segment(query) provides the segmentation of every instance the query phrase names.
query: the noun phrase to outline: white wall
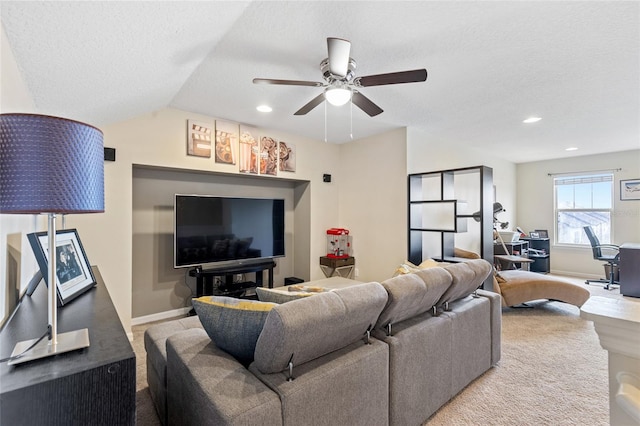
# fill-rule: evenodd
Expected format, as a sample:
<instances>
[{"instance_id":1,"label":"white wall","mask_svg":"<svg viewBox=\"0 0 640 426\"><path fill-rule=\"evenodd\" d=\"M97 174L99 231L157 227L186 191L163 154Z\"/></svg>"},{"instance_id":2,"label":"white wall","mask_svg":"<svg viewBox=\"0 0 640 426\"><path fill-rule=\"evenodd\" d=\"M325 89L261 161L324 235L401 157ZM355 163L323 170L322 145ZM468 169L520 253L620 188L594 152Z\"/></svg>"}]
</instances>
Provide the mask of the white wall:
<instances>
[{"instance_id":1,"label":"white wall","mask_svg":"<svg viewBox=\"0 0 640 426\"><path fill-rule=\"evenodd\" d=\"M614 173L614 192L613 235L612 244L620 244L626 242L640 242L640 201L620 201L620 179L636 179L640 177L640 150L629 151L519 164L517 168L517 185L518 223L524 230L547 229L553 239L554 225L554 208L553 179L549 174L621 169ZM604 270L601 262L593 260L591 249L552 245L550 256L551 272L587 277L604 277Z\"/></svg>"},{"instance_id":2,"label":"white wall","mask_svg":"<svg viewBox=\"0 0 640 426\"><path fill-rule=\"evenodd\" d=\"M446 141L433 140L429 134L413 129L407 129L407 174L428 172L478 166L487 166L493 168L493 182L496 193L496 200L502 204L506 211L498 215L498 219L503 222L509 222L509 229L515 229L518 206L516 202L516 164L500 159L491 153L475 148L473 141L469 141L468 145L459 146ZM479 250L479 239L478 234L473 232L475 225L471 219L468 223L469 232L456 234L456 246L475 251ZM473 194L461 197L472 199ZM470 213L476 211L469 205Z\"/></svg>"}]
</instances>

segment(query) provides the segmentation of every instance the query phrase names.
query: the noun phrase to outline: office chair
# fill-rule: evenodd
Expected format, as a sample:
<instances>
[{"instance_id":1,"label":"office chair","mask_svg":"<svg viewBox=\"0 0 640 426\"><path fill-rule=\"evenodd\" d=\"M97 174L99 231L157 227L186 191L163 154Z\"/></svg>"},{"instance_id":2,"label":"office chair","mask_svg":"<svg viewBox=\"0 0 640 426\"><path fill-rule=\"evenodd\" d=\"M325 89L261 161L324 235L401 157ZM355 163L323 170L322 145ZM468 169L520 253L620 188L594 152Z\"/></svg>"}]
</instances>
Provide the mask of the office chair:
<instances>
[{"instance_id":1,"label":"office chair","mask_svg":"<svg viewBox=\"0 0 640 426\"><path fill-rule=\"evenodd\" d=\"M588 280L584 281L587 285L592 282L607 284L603 288L611 291L613 285L619 283L614 280L614 267L619 265L619 246L610 244L600 244L600 243L591 226L584 226L583 228L585 231L590 242L594 259L606 262L609 266L609 279ZM603 248L609 250L616 251L616 255L605 255L601 252Z\"/></svg>"}]
</instances>

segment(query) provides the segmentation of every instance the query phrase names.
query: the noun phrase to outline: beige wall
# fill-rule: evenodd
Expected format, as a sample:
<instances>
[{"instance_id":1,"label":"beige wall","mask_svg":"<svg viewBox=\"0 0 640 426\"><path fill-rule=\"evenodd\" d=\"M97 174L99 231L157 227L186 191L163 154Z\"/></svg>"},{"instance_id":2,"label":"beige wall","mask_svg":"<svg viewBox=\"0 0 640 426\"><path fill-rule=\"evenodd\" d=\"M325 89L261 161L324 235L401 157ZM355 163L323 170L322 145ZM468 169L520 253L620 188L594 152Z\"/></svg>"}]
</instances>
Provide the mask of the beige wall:
<instances>
[{"instance_id":1,"label":"beige wall","mask_svg":"<svg viewBox=\"0 0 640 426\"><path fill-rule=\"evenodd\" d=\"M640 242L640 201L620 201L620 179L637 179L640 175L640 150L629 151L519 164L517 168L517 183L518 224L526 231L534 229L547 229L553 239L554 221L554 208L553 179L548 174L622 169L614 173L614 208L612 228L613 232L613 244L620 244L626 242ZM590 248L581 248L553 245L551 249L550 263L552 272L587 277L603 277L604 271L601 262L593 260Z\"/></svg>"},{"instance_id":2,"label":"beige wall","mask_svg":"<svg viewBox=\"0 0 640 426\"><path fill-rule=\"evenodd\" d=\"M5 317L9 315L15 303L16 296L26 289L26 285L38 268L26 237L28 233L44 230L45 221L33 215L1 215L0 221L0 325L4 322ZM21 76L3 27L0 26L0 112L4 113L13 112L35 112L35 107L30 92Z\"/></svg>"},{"instance_id":3,"label":"beige wall","mask_svg":"<svg viewBox=\"0 0 640 426\"><path fill-rule=\"evenodd\" d=\"M91 262L99 266L126 331L130 329L132 314L133 240L133 166L139 165L196 171L237 174L239 165L216 164L213 158L208 159L186 155L186 124L188 119L214 123L214 118L173 109L165 109L130 120L103 127L105 146L116 148L117 162L105 162L105 213L97 215L77 215L68 219L71 226L83 227L82 240ZM322 173L339 174L336 160L339 156L339 146L307 139L267 129L266 135L297 145L297 173L283 173L278 177L267 177L263 179L293 179L310 182L309 193L309 206L310 252L307 259L299 259L302 264L309 264L309 279L318 279L323 277L317 261L325 249L324 230L338 224L338 210L325 207L338 205L338 189L336 185L322 183Z\"/></svg>"},{"instance_id":4,"label":"beige wall","mask_svg":"<svg viewBox=\"0 0 640 426\"><path fill-rule=\"evenodd\" d=\"M406 258L407 248L407 219L406 162L406 131L404 128L375 136L351 142L340 146L341 174L335 181L339 188L339 210L340 226L349 229L353 239L356 267L359 273L358 280L365 281L382 281L391 277L398 265Z\"/></svg>"}]
</instances>

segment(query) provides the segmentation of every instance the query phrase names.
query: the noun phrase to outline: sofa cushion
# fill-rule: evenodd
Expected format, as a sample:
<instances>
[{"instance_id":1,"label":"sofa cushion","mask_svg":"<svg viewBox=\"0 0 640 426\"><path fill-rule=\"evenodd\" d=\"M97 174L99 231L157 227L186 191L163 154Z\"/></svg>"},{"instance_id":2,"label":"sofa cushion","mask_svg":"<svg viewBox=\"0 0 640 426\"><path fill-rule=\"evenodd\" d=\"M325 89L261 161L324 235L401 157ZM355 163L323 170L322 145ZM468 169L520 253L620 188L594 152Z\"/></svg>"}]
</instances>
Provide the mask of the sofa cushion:
<instances>
[{"instance_id":1,"label":"sofa cushion","mask_svg":"<svg viewBox=\"0 0 640 426\"><path fill-rule=\"evenodd\" d=\"M349 345L363 338L367 330L373 327L387 300L387 293L380 283L366 283L317 294L313 296L274 306L269 313L256 345L254 366L262 373L276 373L285 370L291 358L294 365L299 365Z\"/></svg>"},{"instance_id":2,"label":"sofa cushion","mask_svg":"<svg viewBox=\"0 0 640 426\"><path fill-rule=\"evenodd\" d=\"M290 291L286 292L279 288L277 289L273 289L258 287L255 289L258 299L260 301L280 304L317 294L317 292L294 291Z\"/></svg>"},{"instance_id":3,"label":"sofa cushion","mask_svg":"<svg viewBox=\"0 0 640 426\"><path fill-rule=\"evenodd\" d=\"M193 300L193 306L204 328L209 336L217 346L232 355L241 362L248 365L253 359L256 342L269 312L277 304L271 303L240 299L222 296L205 296Z\"/></svg>"},{"instance_id":4,"label":"sofa cushion","mask_svg":"<svg viewBox=\"0 0 640 426\"><path fill-rule=\"evenodd\" d=\"M197 316L178 319L150 326L144 333L144 346L147 354L148 362L157 372L161 377L163 384L165 384L166 360L166 339L170 336L181 331L193 328L202 328L202 324Z\"/></svg>"},{"instance_id":5,"label":"sofa cushion","mask_svg":"<svg viewBox=\"0 0 640 426\"><path fill-rule=\"evenodd\" d=\"M396 270L394 272L393 277L400 276L398 275L410 274L415 272L418 270L418 266L407 260L404 261L404 262L400 264Z\"/></svg>"},{"instance_id":6,"label":"sofa cushion","mask_svg":"<svg viewBox=\"0 0 640 426\"><path fill-rule=\"evenodd\" d=\"M400 275L409 274L414 273L420 270L435 267L440 267L449 263L439 262L435 260L431 259L426 259L418 265L416 265L411 262L407 260L400 264L398 268L395 271L393 277Z\"/></svg>"},{"instance_id":7,"label":"sofa cushion","mask_svg":"<svg viewBox=\"0 0 640 426\"><path fill-rule=\"evenodd\" d=\"M437 304L440 305L460 299L470 294L483 284L484 280L488 277L492 270L492 265L484 259L474 259L469 261L448 265L443 268L452 275L452 284L446 292L441 297Z\"/></svg>"},{"instance_id":8,"label":"sofa cushion","mask_svg":"<svg viewBox=\"0 0 640 426\"><path fill-rule=\"evenodd\" d=\"M469 259L479 259L481 258L479 254L475 252L455 247L454 250L454 256L457 257Z\"/></svg>"},{"instance_id":9,"label":"sofa cushion","mask_svg":"<svg viewBox=\"0 0 640 426\"><path fill-rule=\"evenodd\" d=\"M384 327L390 323L396 323L430 310L452 283L452 276L443 268L435 267L427 269L420 270L412 274L400 275L382 282L382 285L388 293L388 301L377 322L376 327Z\"/></svg>"}]
</instances>

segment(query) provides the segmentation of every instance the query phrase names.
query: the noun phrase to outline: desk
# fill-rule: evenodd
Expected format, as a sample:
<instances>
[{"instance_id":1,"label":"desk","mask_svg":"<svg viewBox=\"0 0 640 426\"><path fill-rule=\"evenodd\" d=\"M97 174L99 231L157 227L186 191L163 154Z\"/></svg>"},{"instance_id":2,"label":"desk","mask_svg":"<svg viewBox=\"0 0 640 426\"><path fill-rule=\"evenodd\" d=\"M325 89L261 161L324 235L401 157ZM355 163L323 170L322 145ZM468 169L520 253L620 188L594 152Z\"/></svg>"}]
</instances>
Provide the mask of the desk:
<instances>
[{"instance_id":1,"label":"desk","mask_svg":"<svg viewBox=\"0 0 640 426\"><path fill-rule=\"evenodd\" d=\"M620 293L626 296L640 297L640 243L625 243L620 246L619 251L620 255L619 262L619 277Z\"/></svg>"},{"instance_id":2,"label":"desk","mask_svg":"<svg viewBox=\"0 0 640 426\"><path fill-rule=\"evenodd\" d=\"M0 425L135 425L136 363L135 354L118 317L98 268L94 266L93 270L97 286L58 310L58 333L88 327L90 347L12 366L5 363L0 364ZM47 287L42 281L31 297L24 297L21 304L0 334L0 357L8 357L17 342L39 337L47 326Z\"/></svg>"}]
</instances>

